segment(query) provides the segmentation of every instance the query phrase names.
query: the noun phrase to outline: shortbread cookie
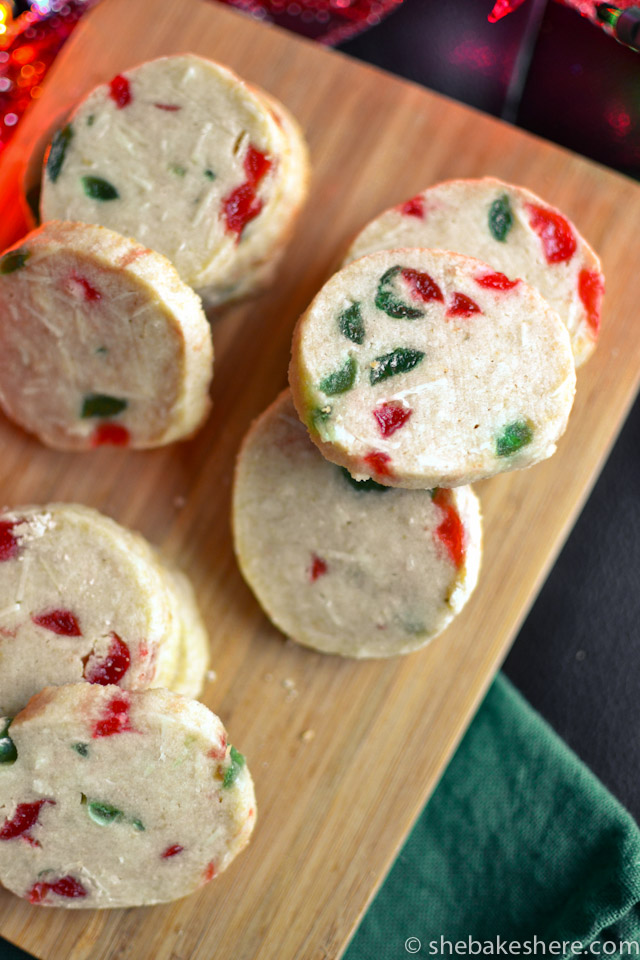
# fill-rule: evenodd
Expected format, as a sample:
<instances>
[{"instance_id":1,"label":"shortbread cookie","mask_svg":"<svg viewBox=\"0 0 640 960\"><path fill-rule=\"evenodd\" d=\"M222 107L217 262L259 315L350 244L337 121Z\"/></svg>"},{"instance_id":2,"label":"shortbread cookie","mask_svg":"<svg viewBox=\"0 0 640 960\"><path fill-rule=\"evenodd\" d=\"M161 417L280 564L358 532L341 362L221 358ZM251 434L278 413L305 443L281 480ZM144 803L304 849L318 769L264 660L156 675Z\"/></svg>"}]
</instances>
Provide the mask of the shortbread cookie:
<instances>
[{"instance_id":1,"label":"shortbread cookie","mask_svg":"<svg viewBox=\"0 0 640 960\"><path fill-rule=\"evenodd\" d=\"M287 239L307 192L308 164L306 147L298 126L282 105L248 85L226 68L199 57L188 54L154 60L131 69L91 92L52 142L43 177L41 207L42 219L71 219L103 224L163 253L173 262L183 280L196 289L208 304L221 303L247 293L265 282Z\"/></svg>"},{"instance_id":2,"label":"shortbread cookie","mask_svg":"<svg viewBox=\"0 0 640 960\"><path fill-rule=\"evenodd\" d=\"M83 679L96 684L116 684L125 689L176 685L179 691L197 689L207 665L198 631L203 629L191 591L177 574L163 569L146 541L93 510L74 504L53 504L42 507L25 507L0 513L0 715L14 715L44 685L71 683ZM183 634L194 626L194 647L198 651L188 680L182 679Z\"/></svg>"},{"instance_id":3,"label":"shortbread cookie","mask_svg":"<svg viewBox=\"0 0 640 960\"><path fill-rule=\"evenodd\" d=\"M356 478L371 476L384 485L414 488L450 487L466 484L511 469L527 467L551 455L566 426L575 390L575 370L567 328L539 294L520 280L511 281L482 262L453 253L421 250L395 250L370 254L344 268L326 283L296 326L290 372L294 403L324 456L348 468Z\"/></svg>"},{"instance_id":4,"label":"shortbread cookie","mask_svg":"<svg viewBox=\"0 0 640 960\"><path fill-rule=\"evenodd\" d=\"M561 213L528 190L491 178L479 180L453 180L436 185L374 219L357 236L347 255L347 262L369 253L384 249L415 247L451 250L483 260L511 279L521 278L538 290L559 315L569 330L576 366L584 362L595 348L599 330L604 278L598 257L573 224Z\"/></svg>"},{"instance_id":5,"label":"shortbread cookie","mask_svg":"<svg viewBox=\"0 0 640 960\"><path fill-rule=\"evenodd\" d=\"M416 650L440 633L463 607L477 582L481 553L481 524L478 500L469 487L428 491L393 490L371 481L357 482L348 472L323 458L297 417L287 391L253 425L242 447L236 470L233 506L235 548L242 573L272 622L294 640L320 651L354 657L387 657Z\"/></svg>"},{"instance_id":6,"label":"shortbread cookie","mask_svg":"<svg viewBox=\"0 0 640 960\"><path fill-rule=\"evenodd\" d=\"M143 448L160 446L192 434L201 424L210 407L208 389L212 374L213 352L210 329L198 298L180 279L167 259L102 227L77 223L49 222L30 234L0 259L0 401L7 415L53 448L83 450L106 444Z\"/></svg>"},{"instance_id":7,"label":"shortbread cookie","mask_svg":"<svg viewBox=\"0 0 640 960\"><path fill-rule=\"evenodd\" d=\"M166 685L173 691L186 696L197 698L201 694L209 662L210 647L208 634L199 610L191 583L185 575L174 568L164 568L164 575L169 577L170 589L174 592L181 624L181 637L175 672L171 682Z\"/></svg>"},{"instance_id":8,"label":"shortbread cookie","mask_svg":"<svg viewBox=\"0 0 640 960\"><path fill-rule=\"evenodd\" d=\"M35 696L4 732L4 761L0 766L0 881L11 891L37 905L76 908L126 907L152 904L184 897L223 871L248 842L255 821L256 807L252 781L243 756L228 743L222 722L203 705L165 690L126 692L116 687L73 684L62 687L50 687Z\"/></svg>"}]
</instances>

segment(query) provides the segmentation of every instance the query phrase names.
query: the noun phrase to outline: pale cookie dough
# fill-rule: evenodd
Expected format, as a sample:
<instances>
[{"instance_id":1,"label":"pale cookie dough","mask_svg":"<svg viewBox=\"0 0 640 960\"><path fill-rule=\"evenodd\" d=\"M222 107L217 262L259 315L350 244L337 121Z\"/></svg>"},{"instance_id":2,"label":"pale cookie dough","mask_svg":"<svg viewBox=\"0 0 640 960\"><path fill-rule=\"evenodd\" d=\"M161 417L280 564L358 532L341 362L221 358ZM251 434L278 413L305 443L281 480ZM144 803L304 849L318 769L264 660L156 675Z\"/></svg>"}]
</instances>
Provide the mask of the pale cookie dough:
<instances>
[{"instance_id":1,"label":"pale cookie dough","mask_svg":"<svg viewBox=\"0 0 640 960\"><path fill-rule=\"evenodd\" d=\"M208 390L212 375L213 352L210 329L197 296L180 279L167 259L103 227L78 223L49 222L33 232L0 259L0 401L7 415L53 448L83 450L106 444L144 448L160 446L190 435L200 427L210 408Z\"/></svg>"},{"instance_id":2,"label":"pale cookie dough","mask_svg":"<svg viewBox=\"0 0 640 960\"><path fill-rule=\"evenodd\" d=\"M417 650L442 631L463 607L477 582L481 555L481 525L479 503L471 489L423 491L393 490L370 481L358 483L344 469L322 458L297 416L287 391L253 425L238 457L233 500L233 520L236 555L243 575L272 622L294 640L319 651L353 657L388 657Z\"/></svg>"},{"instance_id":3,"label":"pale cookie dough","mask_svg":"<svg viewBox=\"0 0 640 960\"><path fill-rule=\"evenodd\" d=\"M207 631L199 611L193 589L189 580L184 574L174 568L165 568L163 572L168 581L169 588L175 595L181 626L181 637L175 673L171 681L167 686L173 691L196 699L201 694L209 662L210 645Z\"/></svg>"},{"instance_id":4,"label":"pale cookie dough","mask_svg":"<svg viewBox=\"0 0 640 960\"><path fill-rule=\"evenodd\" d=\"M73 908L138 907L185 897L223 871L247 843L255 823L256 807L252 781L243 756L228 743L222 722L203 705L165 690L126 692L114 686L70 685L42 690L2 733L0 748L0 881L11 891L37 905Z\"/></svg>"},{"instance_id":5,"label":"pale cookie dough","mask_svg":"<svg viewBox=\"0 0 640 960\"><path fill-rule=\"evenodd\" d=\"M348 468L357 478L371 476L384 485L414 488L451 487L470 483L506 470L527 467L550 456L566 426L575 391L575 370L567 328L540 295L521 280L487 284L487 277L497 277L494 269L479 261L453 253L423 250L396 250L369 254L344 268L327 282L295 327L290 374L294 402L313 439L327 458Z\"/></svg>"},{"instance_id":6,"label":"pale cookie dough","mask_svg":"<svg viewBox=\"0 0 640 960\"><path fill-rule=\"evenodd\" d=\"M521 278L538 290L556 311L569 330L576 366L584 362L595 348L600 324L601 303L604 291L604 277L598 257L573 224L559 211L528 190L490 177L480 180L457 180L440 183L375 218L359 234L348 251L346 263L377 250L410 247L447 249L481 259L512 279Z\"/></svg>"},{"instance_id":7,"label":"pale cookie dough","mask_svg":"<svg viewBox=\"0 0 640 960\"><path fill-rule=\"evenodd\" d=\"M0 512L0 715L14 716L41 687L85 680L97 684L116 684L125 689L175 685L180 692L199 691L207 663L206 636L192 592L183 575L163 568L149 545L140 537L91 509L70 503L17 508ZM189 669L185 664L185 633L192 633L196 655Z\"/></svg>"},{"instance_id":8,"label":"pale cookie dough","mask_svg":"<svg viewBox=\"0 0 640 960\"><path fill-rule=\"evenodd\" d=\"M103 224L161 252L173 262L183 280L197 290L207 304L219 304L254 291L269 280L307 194L308 162L306 145L297 124L282 105L258 89L249 86L227 68L194 55L186 54L158 59L128 70L91 92L52 142L42 180L41 219L71 219Z\"/></svg>"}]
</instances>

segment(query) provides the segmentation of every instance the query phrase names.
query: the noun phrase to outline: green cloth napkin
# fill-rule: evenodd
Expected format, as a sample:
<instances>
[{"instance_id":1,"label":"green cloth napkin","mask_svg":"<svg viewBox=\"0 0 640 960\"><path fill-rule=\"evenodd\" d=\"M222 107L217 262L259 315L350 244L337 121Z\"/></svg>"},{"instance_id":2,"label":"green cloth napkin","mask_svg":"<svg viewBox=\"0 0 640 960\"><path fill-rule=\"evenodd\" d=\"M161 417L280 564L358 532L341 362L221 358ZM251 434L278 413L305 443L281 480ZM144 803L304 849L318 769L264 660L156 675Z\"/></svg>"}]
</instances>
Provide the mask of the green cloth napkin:
<instances>
[{"instance_id":1,"label":"green cloth napkin","mask_svg":"<svg viewBox=\"0 0 640 960\"><path fill-rule=\"evenodd\" d=\"M394 960L411 956L576 956L575 945L592 946L586 956L640 956L640 832L634 820L522 697L502 673L496 679L459 748L347 950L344 960ZM573 947L553 947L552 942L572 942ZM505 941L520 943L511 952ZM467 946L456 953L456 940ZM631 941L630 947L618 946L618 941Z\"/></svg>"}]
</instances>

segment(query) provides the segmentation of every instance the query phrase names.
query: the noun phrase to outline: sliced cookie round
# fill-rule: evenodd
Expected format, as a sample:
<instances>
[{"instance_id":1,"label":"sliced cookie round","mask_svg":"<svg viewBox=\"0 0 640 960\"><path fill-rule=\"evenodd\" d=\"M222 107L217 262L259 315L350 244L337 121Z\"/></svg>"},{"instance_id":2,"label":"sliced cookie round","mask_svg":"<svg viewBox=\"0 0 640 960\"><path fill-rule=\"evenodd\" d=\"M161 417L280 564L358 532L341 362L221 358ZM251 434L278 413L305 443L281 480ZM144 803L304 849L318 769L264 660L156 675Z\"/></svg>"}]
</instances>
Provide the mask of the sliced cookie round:
<instances>
[{"instance_id":1,"label":"sliced cookie round","mask_svg":"<svg viewBox=\"0 0 640 960\"><path fill-rule=\"evenodd\" d=\"M188 579L182 572L170 567L163 567L163 574L169 583L169 587L175 596L181 628L181 637L174 677L166 685L174 692L187 696L196 698L200 696L209 664L210 646L208 634L198 607L192 585Z\"/></svg>"},{"instance_id":2,"label":"sliced cookie round","mask_svg":"<svg viewBox=\"0 0 640 960\"><path fill-rule=\"evenodd\" d=\"M150 686L173 686L179 673L185 623L201 623L191 591L175 588L176 575L162 569L147 542L96 511L74 504L53 504L41 507L26 507L0 512L0 715L13 715L24 706L30 697L46 685L71 683L84 679L97 685L116 684L124 689L138 689Z\"/></svg>"},{"instance_id":3,"label":"sliced cookie round","mask_svg":"<svg viewBox=\"0 0 640 960\"><path fill-rule=\"evenodd\" d=\"M369 254L344 268L327 282L295 327L290 374L294 404L324 456L348 468L356 478L371 476L384 485L419 488L460 486L511 469L527 467L550 456L566 426L575 391L575 370L567 329L539 293L520 280L510 281L480 261L444 251L398 250ZM487 284L487 277L502 277L501 283Z\"/></svg>"},{"instance_id":4,"label":"sliced cookie round","mask_svg":"<svg viewBox=\"0 0 640 960\"><path fill-rule=\"evenodd\" d=\"M599 330L604 278L598 257L573 224L559 211L528 190L490 177L480 180L457 180L440 183L375 218L356 237L347 254L346 263L377 250L413 247L446 249L481 259L511 279L521 278L538 290L556 311L569 330L576 366L584 362L595 348ZM489 277L485 282L498 288L504 281Z\"/></svg>"},{"instance_id":5,"label":"sliced cookie round","mask_svg":"<svg viewBox=\"0 0 640 960\"><path fill-rule=\"evenodd\" d=\"M43 225L0 258L0 402L9 417L53 448L83 450L106 444L144 448L163 445L192 434L200 426L210 407L208 389L212 375L213 352L210 329L197 296L180 279L167 259L107 229L94 225L53 221Z\"/></svg>"},{"instance_id":6,"label":"sliced cookie round","mask_svg":"<svg viewBox=\"0 0 640 960\"><path fill-rule=\"evenodd\" d=\"M371 481L357 482L348 472L323 458L297 417L287 391L251 426L237 461L233 502L233 523L236 555L243 575L272 622L294 640L320 651L354 657L387 657L415 651L441 632L462 608L477 583L481 553L481 524L478 500L468 486L452 490L394 490Z\"/></svg>"},{"instance_id":7,"label":"sliced cookie round","mask_svg":"<svg viewBox=\"0 0 640 960\"><path fill-rule=\"evenodd\" d=\"M37 905L73 908L126 907L148 905L184 897L223 871L247 843L255 822L256 806L252 781L243 756L228 744L222 722L202 704L163 690L127 692L113 686L70 685L46 689L35 696L4 732L5 753L0 769L0 880L7 889Z\"/></svg>"},{"instance_id":8,"label":"sliced cookie round","mask_svg":"<svg viewBox=\"0 0 640 960\"><path fill-rule=\"evenodd\" d=\"M230 70L203 58L188 54L157 59L136 67L90 92L51 144L43 176L41 204L42 219L70 219L99 223L132 237L169 257L185 282L194 287L207 303L221 303L247 293L264 283L270 273L265 267L279 255L306 195L308 174L307 150L300 130L283 106L245 83Z\"/></svg>"}]
</instances>

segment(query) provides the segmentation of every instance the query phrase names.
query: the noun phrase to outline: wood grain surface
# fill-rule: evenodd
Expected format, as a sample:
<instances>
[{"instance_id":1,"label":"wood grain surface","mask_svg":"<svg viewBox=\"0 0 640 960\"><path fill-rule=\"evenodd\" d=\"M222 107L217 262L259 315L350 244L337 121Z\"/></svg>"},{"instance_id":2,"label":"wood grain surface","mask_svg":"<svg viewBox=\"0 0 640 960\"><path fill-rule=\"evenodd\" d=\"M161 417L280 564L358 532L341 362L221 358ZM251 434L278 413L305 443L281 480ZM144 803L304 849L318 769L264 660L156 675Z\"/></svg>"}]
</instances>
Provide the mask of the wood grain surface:
<instances>
[{"instance_id":1,"label":"wood grain surface","mask_svg":"<svg viewBox=\"0 0 640 960\"><path fill-rule=\"evenodd\" d=\"M168 4L147 0L104 0L73 33L0 165L0 232L4 246L21 234L18 184L42 134L94 85L149 57L188 50L219 60L284 100L308 133L314 167L310 200L273 289L259 299L234 309L213 323L216 358L212 417L194 441L149 453L103 449L87 454L56 454L0 419L0 497L8 505L57 500L84 502L141 531L191 574L210 630L216 681L209 684L202 699L222 717L233 741L247 755L257 788L259 816L253 842L224 875L186 900L154 908L98 912L38 909L4 892L0 894L0 934L39 957L72 960L250 960L317 960L338 958L447 762L522 621L603 463L637 389L640 366L639 288L636 250L640 187L624 178L438 96L204 0ZM579 372L577 403L556 457L533 469L480 484L486 546L479 587L458 621L426 650L399 660L358 663L312 653L286 640L268 624L238 572L231 548L229 509L234 456L248 426L285 384L293 323L340 258L353 234L373 215L441 178L494 175L528 186L565 209L603 257L608 283L602 338L596 356Z\"/></svg>"}]
</instances>

